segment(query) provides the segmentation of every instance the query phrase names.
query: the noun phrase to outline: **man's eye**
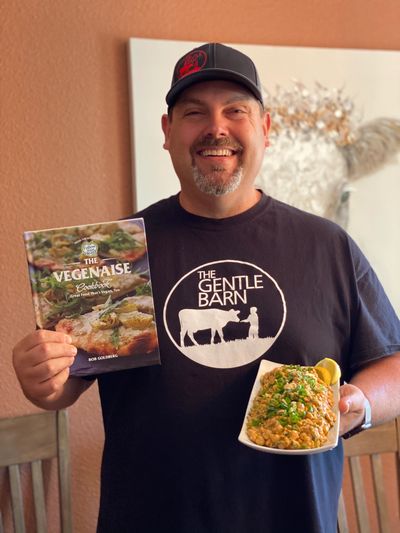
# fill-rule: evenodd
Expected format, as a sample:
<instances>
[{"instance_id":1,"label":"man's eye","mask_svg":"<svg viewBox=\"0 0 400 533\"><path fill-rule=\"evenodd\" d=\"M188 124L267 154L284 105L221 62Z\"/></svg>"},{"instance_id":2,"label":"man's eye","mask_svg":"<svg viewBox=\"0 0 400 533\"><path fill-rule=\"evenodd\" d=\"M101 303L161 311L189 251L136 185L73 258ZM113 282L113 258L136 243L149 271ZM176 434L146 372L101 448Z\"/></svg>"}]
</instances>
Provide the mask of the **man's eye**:
<instances>
[{"instance_id":1,"label":"man's eye","mask_svg":"<svg viewBox=\"0 0 400 533\"><path fill-rule=\"evenodd\" d=\"M242 108L233 108L228 112L234 115L238 115L245 114L246 112L246 110Z\"/></svg>"},{"instance_id":2,"label":"man's eye","mask_svg":"<svg viewBox=\"0 0 400 533\"><path fill-rule=\"evenodd\" d=\"M189 110L184 112L184 116L193 116L200 115L201 113L201 111L197 110Z\"/></svg>"}]
</instances>

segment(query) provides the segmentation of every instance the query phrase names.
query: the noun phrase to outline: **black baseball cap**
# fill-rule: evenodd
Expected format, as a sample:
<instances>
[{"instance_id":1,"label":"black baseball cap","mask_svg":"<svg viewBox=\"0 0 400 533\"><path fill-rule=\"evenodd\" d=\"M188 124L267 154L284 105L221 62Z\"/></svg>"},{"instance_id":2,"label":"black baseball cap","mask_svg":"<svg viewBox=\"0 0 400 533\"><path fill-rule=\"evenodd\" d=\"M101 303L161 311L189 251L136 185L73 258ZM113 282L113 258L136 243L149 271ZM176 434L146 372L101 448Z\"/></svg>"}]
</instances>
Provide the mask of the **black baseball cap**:
<instances>
[{"instance_id":1,"label":"black baseball cap","mask_svg":"<svg viewBox=\"0 0 400 533\"><path fill-rule=\"evenodd\" d=\"M219 43L208 43L192 50L183 56L177 63L175 67L170 90L166 96L166 101L169 107L172 107L181 93L193 84L205 81L220 80L231 81L240 84L245 87L263 104L262 92L262 88L256 68L253 62L248 56L237 50Z\"/></svg>"}]
</instances>

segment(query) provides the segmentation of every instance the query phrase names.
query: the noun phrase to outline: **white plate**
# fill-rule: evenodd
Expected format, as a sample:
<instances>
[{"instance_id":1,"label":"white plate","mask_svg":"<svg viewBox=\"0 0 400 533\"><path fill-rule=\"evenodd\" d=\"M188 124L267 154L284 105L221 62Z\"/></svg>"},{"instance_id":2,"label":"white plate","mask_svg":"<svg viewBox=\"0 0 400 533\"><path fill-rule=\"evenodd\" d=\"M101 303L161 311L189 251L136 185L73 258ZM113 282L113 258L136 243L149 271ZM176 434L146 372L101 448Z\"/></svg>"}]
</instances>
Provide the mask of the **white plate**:
<instances>
[{"instance_id":1,"label":"white plate","mask_svg":"<svg viewBox=\"0 0 400 533\"><path fill-rule=\"evenodd\" d=\"M249 439L246 432L247 418L252 405L261 385L260 379L262 375L282 365L282 364L266 360L261 360L259 368L253 387L248 404L241 431L238 438L241 443L252 448L263 452L279 454L302 455L319 453L330 450L337 446L339 435L339 427L340 415L338 407L339 399L339 382L331 386L333 391L336 420L334 426L330 429L326 443L322 446L317 448L303 449L280 449L257 445Z\"/></svg>"}]
</instances>

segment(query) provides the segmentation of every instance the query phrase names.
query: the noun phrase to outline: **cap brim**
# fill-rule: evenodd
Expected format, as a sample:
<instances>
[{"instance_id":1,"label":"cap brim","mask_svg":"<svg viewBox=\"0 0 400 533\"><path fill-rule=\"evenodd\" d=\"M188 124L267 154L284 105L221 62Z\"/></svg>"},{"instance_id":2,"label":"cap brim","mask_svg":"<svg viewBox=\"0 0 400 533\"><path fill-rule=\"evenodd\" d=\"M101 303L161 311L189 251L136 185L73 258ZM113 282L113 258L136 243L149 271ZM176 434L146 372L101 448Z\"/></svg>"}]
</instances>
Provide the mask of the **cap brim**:
<instances>
[{"instance_id":1,"label":"cap brim","mask_svg":"<svg viewBox=\"0 0 400 533\"><path fill-rule=\"evenodd\" d=\"M182 92L194 84L207 81L215 81L220 80L225 81L229 81L240 84L250 91L257 100L263 103L262 95L260 89L247 78L236 72L234 72L224 69L217 69L219 68L212 69L201 70L189 75L179 80L169 91L166 96L166 101L168 106L171 107L175 104L177 99Z\"/></svg>"}]
</instances>

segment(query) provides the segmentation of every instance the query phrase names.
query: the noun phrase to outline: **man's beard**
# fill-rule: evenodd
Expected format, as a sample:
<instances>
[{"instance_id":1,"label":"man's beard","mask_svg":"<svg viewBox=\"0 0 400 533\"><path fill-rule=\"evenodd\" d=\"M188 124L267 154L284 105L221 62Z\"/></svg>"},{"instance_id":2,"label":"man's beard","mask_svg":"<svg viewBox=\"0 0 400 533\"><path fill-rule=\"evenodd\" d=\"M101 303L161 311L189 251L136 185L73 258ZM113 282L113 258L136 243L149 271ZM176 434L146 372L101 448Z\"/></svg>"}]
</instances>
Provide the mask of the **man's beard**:
<instances>
[{"instance_id":1,"label":"man's beard","mask_svg":"<svg viewBox=\"0 0 400 533\"><path fill-rule=\"evenodd\" d=\"M194 163L192 167L193 179L198 189L205 194L216 196L221 196L235 191L239 186L242 180L243 174L243 167L240 166L229 178L224 179L221 174L226 170L218 166L214 168L208 173L204 175Z\"/></svg>"},{"instance_id":2,"label":"man's beard","mask_svg":"<svg viewBox=\"0 0 400 533\"><path fill-rule=\"evenodd\" d=\"M224 167L214 166L208 174L203 174L195 163L194 155L200 149L211 147L226 147L235 151L240 159L243 148L239 143L230 137L214 138L209 136L205 136L197 141L192 147L192 170L194 182L200 191L208 195L221 196L234 191L239 187L243 176L243 168L239 158L239 165L236 171L228 177L223 175L227 172Z\"/></svg>"}]
</instances>

